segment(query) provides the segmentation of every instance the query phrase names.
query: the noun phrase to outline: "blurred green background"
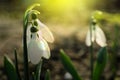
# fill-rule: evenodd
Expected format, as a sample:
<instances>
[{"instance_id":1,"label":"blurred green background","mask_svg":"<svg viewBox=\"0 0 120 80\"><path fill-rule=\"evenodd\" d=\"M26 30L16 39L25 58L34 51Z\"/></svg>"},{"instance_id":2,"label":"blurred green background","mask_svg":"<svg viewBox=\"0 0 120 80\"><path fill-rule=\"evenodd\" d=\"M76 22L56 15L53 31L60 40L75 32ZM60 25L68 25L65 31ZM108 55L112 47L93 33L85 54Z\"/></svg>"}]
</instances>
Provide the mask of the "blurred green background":
<instances>
[{"instance_id":1,"label":"blurred green background","mask_svg":"<svg viewBox=\"0 0 120 80\"><path fill-rule=\"evenodd\" d=\"M92 14L95 10L99 10L103 12L103 16L98 19L100 26L103 30L105 33L107 37L108 49L110 52L108 53L111 53L110 49L114 39L114 28L115 24L116 24L120 25L120 0L0 0L0 80L6 80L5 71L3 67L3 57L6 53L10 58L12 58L14 62L13 49L16 48L18 52L20 65L19 67L22 75L23 68L22 65L22 42L23 16L26 9L30 6L35 3L39 3L41 7L36 7L37 10L40 11L39 19L50 28L51 32L52 31L55 38L55 42L53 44L49 44L51 49L51 59L47 61L45 61L44 69L50 68L52 75L52 80L63 80L63 78L65 71L62 66L60 61L59 60L59 49L63 48L66 51L73 61L77 69L85 79L83 80L88 80L89 76L89 70L88 72L89 64L89 54L88 49L85 44L84 42L86 34L90 24L90 18ZM105 78L107 78L104 80L111 80L109 79L112 73L110 73L110 68L107 68L105 74L107 74ZM120 66L119 61L117 63L118 69L117 75L120 76ZM120 60L120 53L118 50L118 60L119 58ZM97 45L95 51L97 51L99 47ZM34 67L30 65L32 68ZM120 47L117 48L120 49Z\"/></svg>"}]
</instances>

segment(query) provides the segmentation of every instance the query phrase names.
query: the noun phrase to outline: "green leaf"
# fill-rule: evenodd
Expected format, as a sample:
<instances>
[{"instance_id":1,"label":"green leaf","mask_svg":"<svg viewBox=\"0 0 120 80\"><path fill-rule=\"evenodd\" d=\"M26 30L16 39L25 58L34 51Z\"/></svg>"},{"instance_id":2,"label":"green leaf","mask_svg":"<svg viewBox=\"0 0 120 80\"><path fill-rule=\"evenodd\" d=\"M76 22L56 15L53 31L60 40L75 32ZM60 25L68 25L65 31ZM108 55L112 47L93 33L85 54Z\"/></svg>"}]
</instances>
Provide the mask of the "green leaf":
<instances>
[{"instance_id":1,"label":"green leaf","mask_svg":"<svg viewBox=\"0 0 120 80\"><path fill-rule=\"evenodd\" d=\"M16 49L14 50L15 60L15 65L16 71L18 78L18 80L22 80L21 79L18 66L18 62L17 53Z\"/></svg>"},{"instance_id":2,"label":"green leaf","mask_svg":"<svg viewBox=\"0 0 120 80\"><path fill-rule=\"evenodd\" d=\"M67 56L63 50L60 50L60 56L62 63L67 71L71 74L74 80L82 80L81 77L80 77L72 63L71 59Z\"/></svg>"},{"instance_id":3,"label":"green leaf","mask_svg":"<svg viewBox=\"0 0 120 80\"><path fill-rule=\"evenodd\" d=\"M100 80L100 76L101 76L104 70L107 60L107 52L106 47L102 47L99 52L97 58L96 64L93 72L93 80Z\"/></svg>"},{"instance_id":4,"label":"green leaf","mask_svg":"<svg viewBox=\"0 0 120 80\"><path fill-rule=\"evenodd\" d=\"M51 80L50 76L50 72L51 71L47 70L45 76L45 80Z\"/></svg>"},{"instance_id":5,"label":"green leaf","mask_svg":"<svg viewBox=\"0 0 120 80\"><path fill-rule=\"evenodd\" d=\"M15 67L13 63L10 59L9 57L5 56L4 57L4 65L8 79L11 80L19 80L17 75Z\"/></svg>"},{"instance_id":6,"label":"green leaf","mask_svg":"<svg viewBox=\"0 0 120 80\"><path fill-rule=\"evenodd\" d=\"M34 77L35 75L35 80L40 80L41 71L42 65L42 59L37 66L36 71Z\"/></svg>"}]
</instances>

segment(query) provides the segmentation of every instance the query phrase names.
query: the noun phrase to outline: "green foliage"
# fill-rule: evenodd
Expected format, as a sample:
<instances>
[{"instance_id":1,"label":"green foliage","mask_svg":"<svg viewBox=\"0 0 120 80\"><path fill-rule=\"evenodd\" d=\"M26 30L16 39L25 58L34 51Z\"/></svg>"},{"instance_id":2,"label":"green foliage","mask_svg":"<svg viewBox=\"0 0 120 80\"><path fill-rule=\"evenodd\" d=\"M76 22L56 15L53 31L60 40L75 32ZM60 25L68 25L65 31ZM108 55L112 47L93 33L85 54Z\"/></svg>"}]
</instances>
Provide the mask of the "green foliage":
<instances>
[{"instance_id":1,"label":"green foliage","mask_svg":"<svg viewBox=\"0 0 120 80\"><path fill-rule=\"evenodd\" d=\"M42 65L42 61L41 60L37 66L35 74L34 73L35 80L40 80L40 77Z\"/></svg>"},{"instance_id":2,"label":"green foliage","mask_svg":"<svg viewBox=\"0 0 120 80\"><path fill-rule=\"evenodd\" d=\"M39 4L33 4L33 5L29 7L26 11L24 15L23 24L24 22L23 26L24 24L24 27L26 27L28 23L28 20L29 16L28 18L29 15L34 13L35 14L40 14L40 12L36 10L32 10L34 7L39 6L41 5Z\"/></svg>"},{"instance_id":3,"label":"green foliage","mask_svg":"<svg viewBox=\"0 0 120 80\"><path fill-rule=\"evenodd\" d=\"M50 76L50 72L51 71L47 70L45 76L45 80L51 80Z\"/></svg>"},{"instance_id":4,"label":"green foliage","mask_svg":"<svg viewBox=\"0 0 120 80\"><path fill-rule=\"evenodd\" d=\"M28 21L29 23L28 18L29 20L29 15L33 14L31 13L39 14L40 12L36 10L32 10L34 7L39 6L41 5L39 4L33 4L33 5L29 7L26 11L24 15L23 22L23 31L24 29L23 34L23 48L24 54L23 52L24 58L24 74L25 80L29 80L29 74L28 61L27 47L27 34L26 36L27 32Z\"/></svg>"},{"instance_id":5,"label":"green foliage","mask_svg":"<svg viewBox=\"0 0 120 80\"><path fill-rule=\"evenodd\" d=\"M14 52L15 58L15 67L18 78L18 80L22 80L21 79L18 67L18 63L17 52L15 48Z\"/></svg>"},{"instance_id":6,"label":"green foliage","mask_svg":"<svg viewBox=\"0 0 120 80\"><path fill-rule=\"evenodd\" d=\"M101 77L102 73L104 70L107 60L107 54L106 47L102 47L99 52L97 58L96 64L93 72L93 80L100 80L100 75Z\"/></svg>"},{"instance_id":7,"label":"green foliage","mask_svg":"<svg viewBox=\"0 0 120 80\"><path fill-rule=\"evenodd\" d=\"M11 80L19 80L17 75L15 67L13 63L10 59L9 57L5 56L4 57L4 65L8 79Z\"/></svg>"},{"instance_id":8,"label":"green foliage","mask_svg":"<svg viewBox=\"0 0 120 80\"><path fill-rule=\"evenodd\" d=\"M82 80L77 71L73 65L72 61L71 60L62 49L60 52L60 56L62 63L67 71L71 74L74 80Z\"/></svg>"}]
</instances>

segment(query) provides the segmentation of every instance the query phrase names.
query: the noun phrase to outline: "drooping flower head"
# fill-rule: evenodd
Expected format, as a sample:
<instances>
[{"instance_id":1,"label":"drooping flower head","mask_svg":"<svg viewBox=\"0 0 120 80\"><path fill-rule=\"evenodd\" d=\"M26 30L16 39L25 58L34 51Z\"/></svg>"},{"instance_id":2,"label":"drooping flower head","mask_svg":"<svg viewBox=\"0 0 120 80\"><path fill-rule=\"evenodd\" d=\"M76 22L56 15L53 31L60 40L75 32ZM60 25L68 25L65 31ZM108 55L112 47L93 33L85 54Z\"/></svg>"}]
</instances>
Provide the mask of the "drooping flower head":
<instances>
[{"instance_id":1,"label":"drooping flower head","mask_svg":"<svg viewBox=\"0 0 120 80\"><path fill-rule=\"evenodd\" d=\"M106 42L106 38L104 33L97 23L96 24L96 20L94 18L92 21L92 26L91 24L90 28L87 33L86 40L87 41L85 41L87 46L91 46L92 42L96 41L96 42L99 46L103 47L107 45Z\"/></svg>"},{"instance_id":2,"label":"drooping flower head","mask_svg":"<svg viewBox=\"0 0 120 80\"><path fill-rule=\"evenodd\" d=\"M50 57L50 50L48 45L46 41L51 42L51 44L54 40L54 38L51 32L47 27L48 26L46 26L42 23L41 23L37 17L37 15L35 14L31 14L32 16L32 18L29 24L28 23L27 34L27 44L28 52L28 56L30 60L33 64L38 64L40 61L42 57L43 57L47 59L51 58Z\"/></svg>"}]
</instances>

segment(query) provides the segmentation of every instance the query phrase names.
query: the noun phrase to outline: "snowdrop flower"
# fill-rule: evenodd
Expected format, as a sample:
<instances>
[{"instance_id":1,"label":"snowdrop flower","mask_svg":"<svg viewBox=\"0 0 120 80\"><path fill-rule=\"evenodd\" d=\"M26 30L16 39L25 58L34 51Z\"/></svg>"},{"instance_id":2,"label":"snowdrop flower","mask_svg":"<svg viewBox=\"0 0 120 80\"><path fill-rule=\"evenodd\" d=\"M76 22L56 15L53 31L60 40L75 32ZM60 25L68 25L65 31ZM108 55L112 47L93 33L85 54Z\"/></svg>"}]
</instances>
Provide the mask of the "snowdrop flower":
<instances>
[{"instance_id":1,"label":"snowdrop flower","mask_svg":"<svg viewBox=\"0 0 120 80\"><path fill-rule=\"evenodd\" d=\"M100 27L95 23L97 22L93 23L91 27L90 26L91 30L91 33L89 28L89 30L88 30L86 38L86 42L85 40L87 46L91 46L91 42L97 41L96 42L99 46L103 47L107 45L106 42L106 38L104 33Z\"/></svg>"},{"instance_id":2,"label":"snowdrop flower","mask_svg":"<svg viewBox=\"0 0 120 80\"><path fill-rule=\"evenodd\" d=\"M51 44L54 40L54 38L50 30L42 23L37 19L35 20L33 20L31 25L31 22L28 26L27 31L27 43L28 53L28 57L31 62L31 63L36 64L38 64L43 56L44 58L49 59L50 57L50 50L48 45L46 41L51 42ZM34 28L33 26L34 24Z\"/></svg>"}]
</instances>

